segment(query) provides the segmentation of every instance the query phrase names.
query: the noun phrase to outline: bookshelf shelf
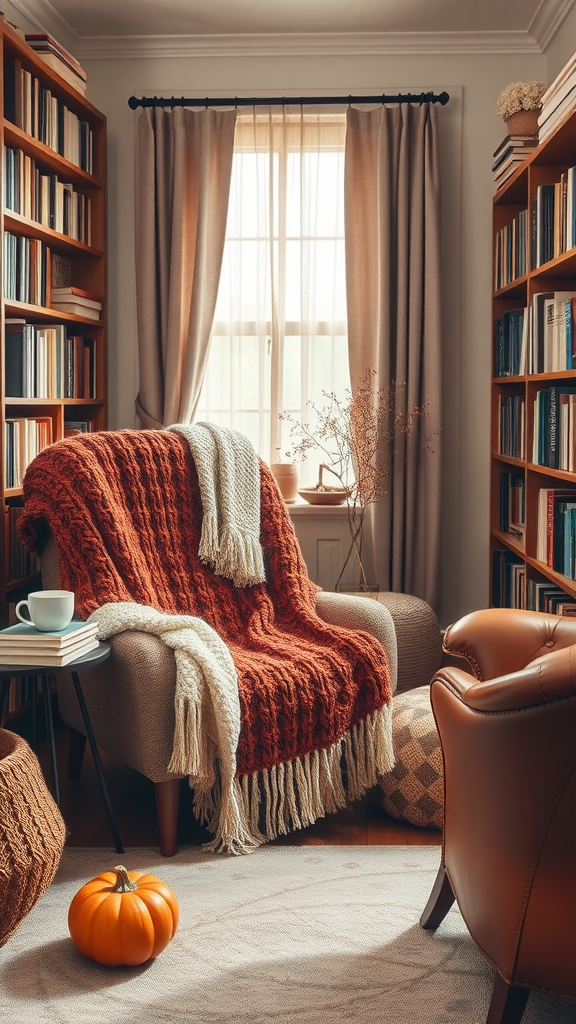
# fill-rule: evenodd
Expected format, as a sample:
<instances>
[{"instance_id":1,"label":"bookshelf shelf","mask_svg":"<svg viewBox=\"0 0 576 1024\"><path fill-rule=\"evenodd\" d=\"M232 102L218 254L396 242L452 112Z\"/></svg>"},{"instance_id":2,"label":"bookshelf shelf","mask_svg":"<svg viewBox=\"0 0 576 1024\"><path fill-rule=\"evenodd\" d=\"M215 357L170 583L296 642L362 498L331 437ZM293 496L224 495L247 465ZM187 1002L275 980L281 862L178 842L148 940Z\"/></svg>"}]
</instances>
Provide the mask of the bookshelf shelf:
<instances>
[{"instance_id":1,"label":"bookshelf shelf","mask_svg":"<svg viewBox=\"0 0 576 1024\"><path fill-rule=\"evenodd\" d=\"M12 580L7 583L6 590L9 593L13 591L24 589L29 589L33 586L40 585L40 573L34 573L21 578Z\"/></svg>"},{"instance_id":2,"label":"bookshelf shelf","mask_svg":"<svg viewBox=\"0 0 576 1024\"><path fill-rule=\"evenodd\" d=\"M492 378L490 540L492 605L524 607L561 614L576 601L576 244L576 123L576 110L570 112L544 142L536 147L497 192L493 201L493 283L498 282L511 266L529 267L527 271L493 292L493 374ZM521 240L516 226L521 208L527 211L527 238ZM502 454L501 448L523 455ZM527 254L514 248L526 244ZM515 375L500 375L509 368Z\"/></svg>"},{"instance_id":3,"label":"bookshelf shelf","mask_svg":"<svg viewBox=\"0 0 576 1024\"><path fill-rule=\"evenodd\" d=\"M5 228L10 231L28 237L40 239L55 250L72 258L84 257L89 258L102 259L103 255L102 250L94 248L42 225L10 211L4 210L3 216Z\"/></svg>"},{"instance_id":4,"label":"bookshelf shelf","mask_svg":"<svg viewBox=\"0 0 576 1024\"><path fill-rule=\"evenodd\" d=\"M105 187L103 182L65 158L37 139L32 138L10 121L4 118L3 125L4 141L7 146L21 150L47 168L51 169L54 173L64 177L71 182L87 189L101 190Z\"/></svg>"},{"instance_id":5,"label":"bookshelf shelf","mask_svg":"<svg viewBox=\"0 0 576 1024\"><path fill-rule=\"evenodd\" d=\"M105 322L103 319L99 320L95 320L70 314L50 308L16 301L16 300L5 300L5 314L7 318L34 318L35 321L52 322L82 323L96 329L105 327Z\"/></svg>"},{"instance_id":6,"label":"bookshelf shelf","mask_svg":"<svg viewBox=\"0 0 576 1024\"><path fill-rule=\"evenodd\" d=\"M0 405L0 443L2 451L2 502L0 557L3 597L0 603L0 627L12 620L11 606L30 590L42 586L37 563L26 561L16 530L22 502L22 479L28 462L42 446L76 431L107 429L106 214L106 119L96 108L45 63L0 16L3 105L0 120L3 148L3 173L0 177L0 213L2 250L0 356L2 363ZM50 306L53 284L88 292L101 302L100 319L84 316L79 308L65 313ZM90 245L76 238L89 239Z\"/></svg>"}]
</instances>

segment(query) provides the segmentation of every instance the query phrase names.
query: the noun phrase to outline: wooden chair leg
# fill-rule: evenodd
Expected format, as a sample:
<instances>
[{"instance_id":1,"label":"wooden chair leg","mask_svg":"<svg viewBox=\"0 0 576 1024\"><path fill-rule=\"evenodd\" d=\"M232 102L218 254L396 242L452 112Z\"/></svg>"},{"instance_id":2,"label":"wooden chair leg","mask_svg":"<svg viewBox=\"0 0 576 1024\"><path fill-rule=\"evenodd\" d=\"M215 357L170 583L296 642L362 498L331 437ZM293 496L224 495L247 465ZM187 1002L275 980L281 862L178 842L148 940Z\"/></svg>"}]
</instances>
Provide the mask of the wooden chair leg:
<instances>
[{"instance_id":1,"label":"wooden chair leg","mask_svg":"<svg viewBox=\"0 0 576 1024\"><path fill-rule=\"evenodd\" d=\"M155 783L155 790L158 824L160 839L160 852L162 856L169 857L174 856L177 851L177 829L181 779L175 779L162 782Z\"/></svg>"},{"instance_id":2,"label":"wooden chair leg","mask_svg":"<svg viewBox=\"0 0 576 1024\"><path fill-rule=\"evenodd\" d=\"M68 772L67 776L69 781L77 781L80 777L83 760L87 739L85 735L71 728L69 739Z\"/></svg>"},{"instance_id":3,"label":"wooden chair leg","mask_svg":"<svg viewBox=\"0 0 576 1024\"><path fill-rule=\"evenodd\" d=\"M519 1024L523 1015L530 989L510 985L502 979L500 975L496 975L492 996L485 1024Z\"/></svg>"},{"instance_id":4,"label":"wooden chair leg","mask_svg":"<svg viewBox=\"0 0 576 1024\"><path fill-rule=\"evenodd\" d=\"M441 864L428 901L420 919L420 924L423 929L436 929L445 917L455 900L454 894L444 866Z\"/></svg>"}]
</instances>

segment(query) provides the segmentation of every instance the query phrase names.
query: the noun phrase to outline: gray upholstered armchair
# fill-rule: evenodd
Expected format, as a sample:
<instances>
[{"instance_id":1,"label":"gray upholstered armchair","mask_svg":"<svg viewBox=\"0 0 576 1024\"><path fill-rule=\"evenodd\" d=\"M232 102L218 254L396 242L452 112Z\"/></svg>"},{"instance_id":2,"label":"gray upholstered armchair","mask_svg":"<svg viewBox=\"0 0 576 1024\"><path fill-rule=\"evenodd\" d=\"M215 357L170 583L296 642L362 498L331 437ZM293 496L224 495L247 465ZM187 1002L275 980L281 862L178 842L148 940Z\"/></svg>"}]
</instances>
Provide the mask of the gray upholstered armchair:
<instances>
[{"instance_id":1,"label":"gray upholstered armchair","mask_svg":"<svg viewBox=\"0 0 576 1024\"><path fill-rule=\"evenodd\" d=\"M177 821L182 777L167 772L173 742L175 717L174 708L175 664L173 652L158 638L146 633L125 632L111 639L111 658L102 665L79 673L98 746L154 782L161 854L172 856L177 850ZM325 592L317 594L317 609L321 618L334 624L366 630L379 639L388 655L394 692L406 691L427 684L440 663L441 653L440 633L436 617L426 603L408 595L384 593L378 601ZM65 673L58 676L58 700L61 717L71 729L69 775L73 778L79 775L86 741L85 730L72 683ZM43 582L46 588L59 587L59 569L54 541L50 537L41 555Z\"/></svg>"},{"instance_id":2,"label":"gray upholstered armchair","mask_svg":"<svg viewBox=\"0 0 576 1024\"><path fill-rule=\"evenodd\" d=\"M165 856L172 856L177 850L177 824L181 777L167 772L173 744L175 717L174 707L175 663L173 652L158 638L147 633L124 632L111 639L111 658L102 665L79 673L98 746L149 778L155 787L161 853ZM402 595L381 595L386 603L321 591L317 596L317 613L327 622L369 632L381 642L388 655L393 688L397 689L399 656L403 668L402 687L418 686L427 681L439 662L440 638L435 617L426 604ZM72 728L69 772L72 777L80 772L85 741L85 730L72 682L66 674L60 674L57 681L59 710L63 721ZM45 588L58 588L60 581L55 542L50 537L41 555L43 581ZM397 630L403 642L398 656ZM410 614L416 607L421 615Z\"/></svg>"}]
</instances>

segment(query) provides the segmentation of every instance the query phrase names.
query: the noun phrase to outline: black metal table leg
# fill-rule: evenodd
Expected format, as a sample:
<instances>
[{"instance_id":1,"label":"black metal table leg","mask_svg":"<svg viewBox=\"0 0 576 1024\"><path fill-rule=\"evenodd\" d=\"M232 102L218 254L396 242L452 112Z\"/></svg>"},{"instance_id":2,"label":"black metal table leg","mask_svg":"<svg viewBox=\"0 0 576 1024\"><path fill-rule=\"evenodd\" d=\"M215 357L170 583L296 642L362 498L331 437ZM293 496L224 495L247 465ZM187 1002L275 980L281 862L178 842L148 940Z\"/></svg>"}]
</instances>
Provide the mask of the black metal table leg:
<instances>
[{"instance_id":1,"label":"black metal table leg","mask_svg":"<svg viewBox=\"0 0 576 1024\"><path fill-rule=\"evenodd\" d=\"M122 843L106 785L101 760L92 727L77 671L72 671L71 674L76 694L86 730L92 753L105 805L116 846L116 852L125 853Z\"/></svg>"},{"instance_id":2,"label":"black metal table leg","mask_svg":"<svg viewBox=\"0 0 576 1024\"><path fill-rule=\"evenodd\" d=\"M0 689L0 726L3 726L4 721L7 713L9 694L10 679L6 677L2 681L2 685Z\"/></svg>"},{"instance_id":3,"label":"black metal table leg","mask_svg":"<svg viewBox=\"0 0 576 1024\"><path fill-rule=\"evenodd\" d=\"M45 675L41 675L43 701L46 724L47 735L49 746L51 774L53 793L56 804L60 806L60 796L55 744L53 721L51 700L50 683L49 677Z\"/></svg>"},{"instance_id":4,"label":"black metal table leg","mask_svg":"<svg viewBox=\"0 0 576 1024\"><path fill-rule=\"evenodd\" d=\"M32 749L36 754L37 742L37 724L36 720L37 704L37 677L26 677L27 684L31 685L32 720Z\"/></svg>"}]
</instances>

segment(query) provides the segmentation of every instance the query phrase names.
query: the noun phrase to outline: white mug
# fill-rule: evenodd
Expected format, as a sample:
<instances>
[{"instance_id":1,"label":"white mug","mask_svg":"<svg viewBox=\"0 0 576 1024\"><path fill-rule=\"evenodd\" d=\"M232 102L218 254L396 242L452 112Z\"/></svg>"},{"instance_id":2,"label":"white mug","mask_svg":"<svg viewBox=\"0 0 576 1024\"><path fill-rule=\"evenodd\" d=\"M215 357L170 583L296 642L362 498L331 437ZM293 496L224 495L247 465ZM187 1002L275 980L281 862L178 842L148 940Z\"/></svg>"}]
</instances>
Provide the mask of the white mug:
<instances>
[{"instance_id":1,"label":"white mug","mask_svg":"<svg viewBox=\"0 0 576 1024\"><path fill-rule=\"evenodd\" d=\"M27 600L22 600L16 605L15 614L22 622L34 625L39 631L55 631L63 629L72 619L74 612L74 593L66 590L47 590L29 593ZM20 608L27 608L29 618L20 613Z\"/></svg>"}]
</instances>

